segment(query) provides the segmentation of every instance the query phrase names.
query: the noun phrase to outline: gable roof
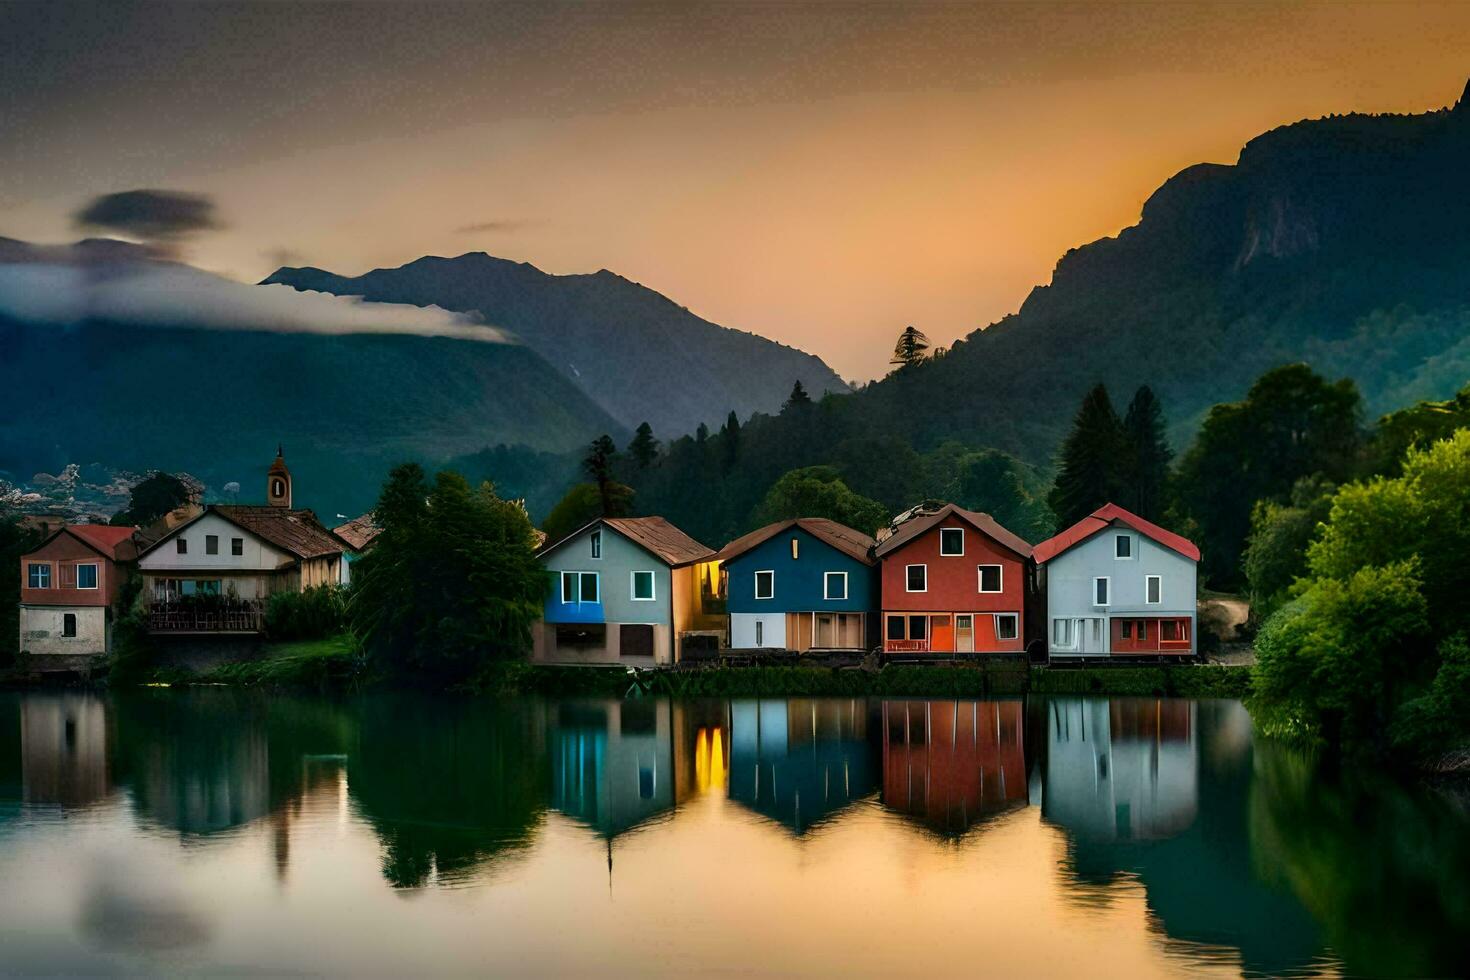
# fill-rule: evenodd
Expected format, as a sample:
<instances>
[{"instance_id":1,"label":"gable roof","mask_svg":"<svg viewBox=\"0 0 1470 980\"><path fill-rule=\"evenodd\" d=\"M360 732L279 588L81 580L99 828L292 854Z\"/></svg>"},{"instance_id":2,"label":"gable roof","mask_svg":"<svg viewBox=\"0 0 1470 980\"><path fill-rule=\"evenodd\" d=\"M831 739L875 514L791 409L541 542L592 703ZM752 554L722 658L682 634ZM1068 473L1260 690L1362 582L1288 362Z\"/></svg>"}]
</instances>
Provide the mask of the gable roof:
<instances>
[{"instance_id":1,"label":"gable roof","mask_svg":"<svg viewBox=\"0 0 1470 980\"><path fill-rule=\"evenodd\" d=\"M1201 556L1198 547L1186 538L1168 531L1135 515L1116 504L1108 503L1062 532L1036 546L1034 556L1039 565L1090 538L1097 533L1116 524L1124 525L1189 559L1198 562Z\"/></svg>"},{"instance_id":2,"label":"gable roof","mask_svg":"<svg viewBox=\"0 0 1470 980\"><path fill-rule=\"evenodd\" d=\"M171 529L151 542L139 554L140 558L204 517L212 513L299 559L308 559L342 554L345 544L322 525L311 510L255 505L209 505L200 515Z\"/></svg>"},{"instance_id":3,"label":"gable roof","mask_svg":"<svg viewBox=\"0 0 1470 980\"><path fill-rule=\"evenodd\" d=\"M332 528L333 533L355 551L361 552L371 544L383 530L376 522L374 513L370 511L358 517Z\"/></svg>"},{"instance_id":4,"label":"gable roof","mask_svg":"<svg viewBox=\"0 0 1470 980\"><path fill-rule=\"evenodd\" d=\"M905 521L888 536L877 545L874 554L880 558L898 549L937 526L951 516L958 517L1008 550L1023 558L1032 556L1032 546L1023 539L1003 527L988 514L966 510L951 503L930 514L920 514Z\"/></svg>"},{"instance_id":5,"label":"gable roof","mask_svg":"<svg viewBox=\"0 0 1470 980\"><path fill-rule=\"evenodd\" d=\"M838 522L823 518L800 518L772 523L749 533L727 544L718 554L718 560L729 561L751 550L790 528L798 527L829 546L854 559L869 565L877 563L871 552L876 543L873 538Z\"/></svg>"},{"instance_id":6,"label":"gable roof","mask_svg":"<svg viewBox=\"0 0 1470 980\"><path fill-rule=\"evenodd\" d=\"M134 558L137 550L132 538L139 528L132 526L119 526L96 524L63 525L47 536L37 550L50 543L62 534L68 534L102 556L112 560L125 561Z\"/></svg>"},{"instance_id":7,"label":"gable roof","mask_svg":"<svg viewBox=\"0 0 1470 980\"><path fill-rule=\"evenodd\" d=\"M599 518L537 552L539 557L546 555L598 525L603 525L617 532L673 567L678 567L715 558L714 551L690 537L663 517L643 517L639 518Z\"/></svg>"}]
</instances>

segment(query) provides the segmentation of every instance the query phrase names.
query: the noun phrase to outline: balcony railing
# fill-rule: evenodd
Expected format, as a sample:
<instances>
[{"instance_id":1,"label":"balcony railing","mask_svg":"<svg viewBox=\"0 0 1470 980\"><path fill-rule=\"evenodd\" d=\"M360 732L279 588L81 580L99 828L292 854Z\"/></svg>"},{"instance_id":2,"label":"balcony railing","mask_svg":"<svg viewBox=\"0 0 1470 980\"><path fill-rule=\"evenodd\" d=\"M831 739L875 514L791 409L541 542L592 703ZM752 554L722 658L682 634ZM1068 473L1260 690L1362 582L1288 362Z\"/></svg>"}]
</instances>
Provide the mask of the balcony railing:
<instances>
[{"instance_id":1,"label":"balcony railing","mask_svg":"<svg viewBox=\"0 0 1470 980\"><path fill-rule=\"evenodd\" d=\"M258 633L264 629L264 604L255 601L221 599L213 602L167 601L156 601L148 607L148 630L155 633Z\"/></svg>"}]
</instances>

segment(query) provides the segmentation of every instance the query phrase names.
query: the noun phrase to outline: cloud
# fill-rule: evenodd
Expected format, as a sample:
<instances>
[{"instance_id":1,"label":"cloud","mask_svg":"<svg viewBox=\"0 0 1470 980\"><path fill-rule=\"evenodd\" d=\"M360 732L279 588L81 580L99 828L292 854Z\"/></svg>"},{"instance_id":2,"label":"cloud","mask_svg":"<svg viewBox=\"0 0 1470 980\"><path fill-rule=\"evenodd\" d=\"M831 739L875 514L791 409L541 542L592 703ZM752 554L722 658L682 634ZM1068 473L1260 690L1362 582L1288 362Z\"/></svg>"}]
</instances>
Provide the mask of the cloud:
<instances>
[{"instance_id":1,"label":"cloud","mask_svg":"<svg viewBox=\"0 0 1470 980\"><path fill-rule=\"evenodd\" d=\"M525 220L491 220L459 226L453 230L457 234L498 233L506 233L518 231L533 223Z\"/></svg>"},{"instance_id":2,"label":"cloud","mask_svg":"<svg viewBox=\"0 0 1470 980\"><path fill-rule=\"evenodd\" d=\"M37 256L30 261L5 261L0 249L0 315L28 322L61 325L98 320L153 327L331 334L404 334L500 343L515 342L514 337L469 315L450 312L438 307L366 302L360 297L342 297L320 292L299 292L287 285L247 285L178 263L132 258L111 262L85 261L99 249L95 242L72 246L29 246ZM26 243L0 240L13 253L24 253Z\"/></svg>"},{"instance_id":3,"label":"cloud","mask_svg":"<svg viewBox=\"0 0 1470 980\"><path fill-rule=\"evenodd\" d=\"M78 228L94 228L151 241L175 240L199 232L223 227L215 215L214 202L206 196L175 191L139 189L96 197L73 216Z\"/></svg>"},{"instance_id":4,"label":"cloud","mask_svg":"<svg viewBox=\"0 0 1470 980\"><path fill-rule=\"evenodd\" d=\"M259 254L275 267L296 267L305 263L305 254L286 247L278 247L264 250Z\"/></svg>"}]
</instances>

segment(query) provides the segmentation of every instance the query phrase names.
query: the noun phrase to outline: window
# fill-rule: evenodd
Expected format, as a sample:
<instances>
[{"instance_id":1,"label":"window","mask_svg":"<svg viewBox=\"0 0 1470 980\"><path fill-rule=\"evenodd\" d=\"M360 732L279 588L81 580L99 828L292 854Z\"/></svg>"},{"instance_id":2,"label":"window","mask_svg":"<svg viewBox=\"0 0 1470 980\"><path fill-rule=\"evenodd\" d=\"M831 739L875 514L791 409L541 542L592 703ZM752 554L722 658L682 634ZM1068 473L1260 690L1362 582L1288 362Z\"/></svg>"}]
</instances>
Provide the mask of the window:
<instances>
[{"instance_id":1,"label":"window","mask_svg":"<svg viewBox=\"0 0 1470 980\"><path fill-rule=\"evenodd\" d=\"M188 550L187 545L187 540L181 536L176 539L176 554L187 554Z\"/></svg>"},{"instance_id":2,"label":"window","mask_svg":"<svg viewBox=\"0 0 1470 980\"><path fill-rule=\"evenodd\" d=\"M75 614L71 613L67 613L63 615L63 624L62 633L63 637L76 637L77 633L77 618Z\"/></svg>"},{"instance_id":3,"label":"window","mask_svg":"<svg viewBox=\"0 0 1470 980\"><path fill-rule=\"evenodd\" d=\"M1069 648L1075 645L1073 638L1073 621L1069 619L1056 619L1053 623L1053 645L1060 648Z\"/></svg>"},{"instance_id":4,"label":"window","mask_svg":"<svg viewBox=\"0 0 1470 980\"><path fill-rule=\"evenodd\" d=\"M762 570L755 572L754 578L755 594L755 599L774 599L774 570Z\"/></svg>"},{"instance_id":5,"label":"window","mask_svg":"<svg viewBox=\"0 0 1470 980\"><path fill-rule=\"evenodd\" d=\"M940 528L940 556L962 556L964 552L964 532L962 528Z\"/></svg>"},{"instance_id":6,"label":"window","mask_svg":"<svg viewBox=\"0 0 1470 980\"><path fill-rule=\"evenodd\" d=\"M924 640L927 636L928 617L924 616L908 616L909 639L914 640Z\"/></svg>"},{"instance_id":7,"label":"window","mask_svg":"<svg viewBox=\"0 0 1470 980\"><path fill-rule=\"evenodd\" d=\"M1132 620L1122 620L1120 628L1121 632L1120 634L1122 639L1132 639Z\"/></svg>"},{"instance_id":8,"label":"window","mask_svg":"<svg viewBox=\"0 0 1470 980\"><path fill-rule=\"evenodd\" d=\"M1018 635L1018 615L1013 614L995 614L995 632L998 640L1015 640Z\"/></svg>"},{"instance_id":9,"label":"window","mask_svg":"<svg viewBox=\"0 0 1470 980\"><path fill-rule=\"evenodd\" d=\"M758 648L764 646L764 621L757 619L755 623L755 643Z\"/></svg>"},{"instance_id":10,"label":"window","mask_svg":"<svg viewBox=\"0 0 1470 980\"><path fill-rule=\"evenodd\" d=\"M583 572L580 576L580 590L579 601L583 603L596 603L600 601L599 577L598 573Z\"/></svg>"},{"instance_id":11,"label":"window","mask_svg":"<svg viewBox=\"0 0 1470 980\"><path fill-rule=\"evenodd\" d=\"M1147 620L1139 620L1137 624L1137 637L1139 641L1146 641L1148 637L1147 624Z\"/></svg>"},{"instance_id":12,"label":"window","mask_svg":"<svg viewBox=\"0 0 1470 980\"><path fill-rule=\"evenodd\" d=\"M824 598L830 600L844 600L848 598L848 578L846 572L824 572Z\"/></svg>"},{"instance_id":13,"label":"window","mask_svg":"<svg viewBox=\"0 0 1470 980\"><path fill-rule=\"evenodd\" d=\"M1172 620L1163 620L1160 624L1160 641L1176 641L1182 639L1182 635L1181 625L1178 621Z\"/></svg>"},{"instance_id":14,"label":"window","mask_svg":"<svg viewBox=\"0 0 1470 980\"><path fill-rule=\"evenodd\" d=\"M243 556L243 538L233 537L231 540L231 554L234 556Z\"/></svg>"},{"instance_id":15,"label":"window","mask_svg":"<svg viewBox=\"0 0 1470 980\"><path fill-rule=\"evenodd\" d=\"M906 566L906 592L927 592L927 566L922 564Z\"/></svg>"},{"instance_id":16,"label":"window","mask_svg":"<svg viewBox=\"0 0 1470 980\"><path fill-rule=\"evenodd\" d=\"M77 586L78 590L96 590L98 586L98 565L94 563L81 563L76 566Z\"/></svg>"},{"instance_id":17,"label":"window","mask_svg":"<svg viewBox=\"0 0 1470 980\"><path fill-rule=\"evenodd\" d=\"M572 603L576 602L577 583L578 573L572 572L563 572L561 576L562 583L561 592L561 601L564 603Z\"/></svg>"},{"instance_id":18,"label":"window","mask_svg":"<svg viewBox=\"0 0 1470 980\"><path fill-rule=\"evenodd\" d=\"M1151 575L1146 577L1146 602L1150 604L1159 604L1161 601L1161 576L1155 575Z\"/></svg>"},{"instance_id":19,"label":"window","mask_svg":"<svg viewBox=\"0 0 1470 980\"><path fill-rule=\"evenodd\" d=\"M219 539L217 535L205 535L205 555L217 555L219 552Z\"/></svg>"},{"instance_id":20,"label":"window","mask_svg":"<svg viewBox=\"0 0 1470 980\"><path fill-rule=\"evenodd\" d=\"M602 534L600 529L592 532L589 538L590 546L590 554L593 559L602 559Z\"/></svg>"},{"instance_id":21,"label":"window","mask_svg":"<svg viewBox=\"0 0 1470 980\"><path fill-rule=\"evenodd\" d=\"M632 582L631 593L632 599L636 601L653 601L655 597L655 583L654 572L650 570L638 570L631 573Z\"/></svg>"},{"instance_id":22,"label":"window","mask_svg":"<svg viewBox=\"0 0 1470 980\"><path fill-rule=\"evenodd\" d=\"M599 576L597 572L563 572L561 576L561 600L564 604L593 603L599 602Z\"/></svg>"},{"instance_id":23,"label":"window","mask_svg":"<svg viewBox=\"0 0 1470 980\"><path fill-rule=\"evenodd\" d=\"M799 539L793 536L790 540L790 544L791 556L794 560L799 558Z\"/></svg>"},{"instance_id":24,"label":"window","mask_svg":"<svg viewBox=\"0 0 1470 980\"><path fill-rule=\"evenodd\" d=\"M1094 605L1109 605L1110 593L1110 579L1106 577L1098 577L1094 579Z\"/></svg>"},{"instance_id":25,"label":"window","mask_svg":"<svg viewBox=\"0 0 1470 980\"><path fill-rule=\"evenodd\" d=\"M1115 559L1130 559L1133 557L1132 550L1132 536L1127 534L1119 534L1115 536Z\"/></svg>"},{"instance_id":26,"label":"window","mask_svg":"<svg viewBox=\"0 0 1470 980\"><path fill-rule=\"evenodd\" d=\"M28 587L32 589L49 589L51 580L51 569L49 564L39 563L30 563L28 567Z\"/></svg>"},{"instance_id":27,"label":"window","mask_svg":"<svg viewBox=\"0 0 1470 980\"><path fill-rule=\"evenodd\" d=\"M978 592L983 593L1002 593L1002 566L998 564L978 565Z\"/></svg>"},{"instance_id":28,"label":"window","mask_svg":"<svg viewBox=\"0 0 1470 980\"><path fill-rule=\"evenodd\" d=\"M273 497L280 497L284 496L284 481L278 478L274 478L271 483L271 492Z\"/></svg>"},{"instance_id":29,"label":"window","mask_svg":"<svg viewBox=\"0 0 1470 980\"><path fill-rule=\"evenodd\" d=\"M886 636L888 640L901 640L905 639L905 621L903 617L899 616L890 616L887 618L886 631Z\"/></svg>"}]
</instances>

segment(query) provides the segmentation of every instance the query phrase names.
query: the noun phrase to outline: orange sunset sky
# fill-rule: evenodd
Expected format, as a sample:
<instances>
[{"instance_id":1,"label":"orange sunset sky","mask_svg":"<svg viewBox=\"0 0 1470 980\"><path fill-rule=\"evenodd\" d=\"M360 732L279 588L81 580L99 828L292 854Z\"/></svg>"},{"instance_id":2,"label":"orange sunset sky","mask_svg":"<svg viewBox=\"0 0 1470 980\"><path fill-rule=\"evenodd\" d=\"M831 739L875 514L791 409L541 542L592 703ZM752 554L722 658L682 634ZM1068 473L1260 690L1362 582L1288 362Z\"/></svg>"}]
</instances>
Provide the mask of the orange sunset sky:
<instances>
[{"instance_id":1,"label":"orange sunset sky","mask_svg":"<svg viewBox=\"0 0 1470 980\"><path fill-rule=\"evenodd\" d=\"M1065 250L1134 223L1144 200L1167 176L1196 161L1233 162L1246 139L1279 124L1341 111L1418 112L1454 103L1470 75L1470 4L1076 5L684 4L331 6L273 4L0 8L0 235L48 242L79 238L71 216L94 195L140 187L186 190L211 196L224 226L184 243L187 261L242 280L259 280L279 264L314 265L349 275L430 255L482 250L560 273L612 270L654 288L705 317L816 352L847 378L884 373L895 333L911 322L943 344L1014 310Z\"/></svg>"}]
</instances>

